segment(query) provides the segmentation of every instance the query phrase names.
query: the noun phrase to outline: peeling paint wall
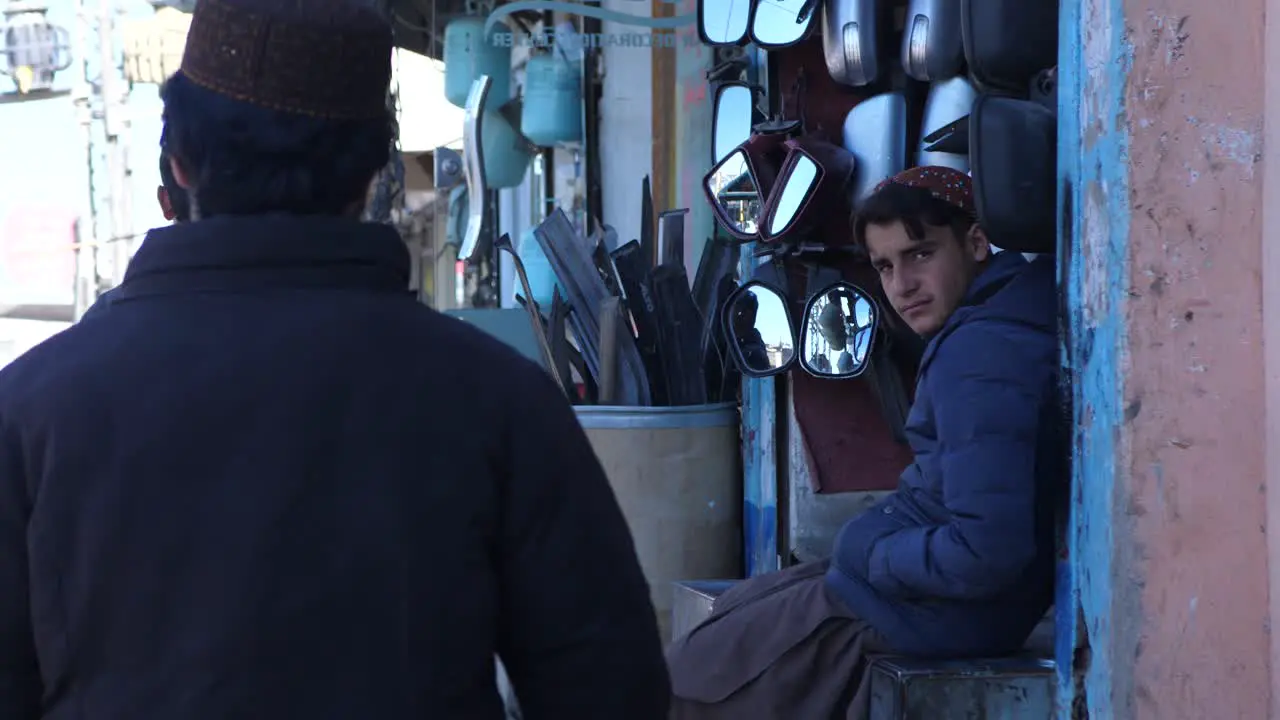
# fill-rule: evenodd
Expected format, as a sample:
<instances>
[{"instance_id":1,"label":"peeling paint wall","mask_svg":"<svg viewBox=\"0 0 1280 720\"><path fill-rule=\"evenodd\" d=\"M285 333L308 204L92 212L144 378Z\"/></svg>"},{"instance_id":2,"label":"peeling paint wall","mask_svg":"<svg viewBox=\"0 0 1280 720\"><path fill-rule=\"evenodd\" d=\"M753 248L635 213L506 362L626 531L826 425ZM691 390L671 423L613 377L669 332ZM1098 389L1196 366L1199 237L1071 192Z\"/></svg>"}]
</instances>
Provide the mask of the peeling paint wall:
<instances>
[{"instance_id":1,"label":"peeling paint wall","mask_svg":"<svg viewBox=\"0 0 1280 720\"><path fill-rule=\"evenodd\" d=\"M1262 224L1261 162L1264 88L1263 0L1081 0L1064 3L1062 117L1063 278L1068 296L1067 358L1074 371L1076 450L1070 548L1074 573L1064 599L1077 601L1084 649L1072 653L1084 682L1061 676L1059 717L1067 717L1072 702L1095 718L1157 718L1161 720L1269 717L1270 651L1266 519L1261 270Z\"/></svg>"}]
</instances>

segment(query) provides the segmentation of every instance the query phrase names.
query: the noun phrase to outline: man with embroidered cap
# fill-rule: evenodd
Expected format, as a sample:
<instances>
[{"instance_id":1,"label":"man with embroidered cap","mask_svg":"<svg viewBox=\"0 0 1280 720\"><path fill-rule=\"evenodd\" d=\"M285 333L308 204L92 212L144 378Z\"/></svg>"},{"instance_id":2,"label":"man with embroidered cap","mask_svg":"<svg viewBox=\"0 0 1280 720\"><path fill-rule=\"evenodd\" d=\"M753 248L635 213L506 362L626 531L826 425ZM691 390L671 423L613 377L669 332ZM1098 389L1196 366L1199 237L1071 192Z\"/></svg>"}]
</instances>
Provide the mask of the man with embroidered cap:
<instances>
[{"instance_id":1,"label":"man with embroidered cap","mask_svg":"<svg viewBox=\"0 0 1280 720\"><path fill-rule=\"evenodd\" d=\"M59 334L0 371L0 714L4 720L448 719L503 718L493 660L500 655L526 718L658 718L668 706L668 684L655 615L624 518L571 408L548 375L496 340L420 305L409 291L409 255L393 228L357 220L372 178L387 161L396 125L386 102L392 46L391 26L369 0L201 0L194 13L181 70L164 86L164 140L178 183L188 190L193 221L151 231L108 310Z\"/></svg>"},{"instance_id":2,"label":"man with embroidered cap","mask_svg":"<svg viewBox=\"0 0 1280 720\"><path fill-rule=\"evenodd\" d=\"M869 712L868 654L874 652L951 658L1004 655L1019 650L1053 602L1054 518L1065 481L1066 442L1058 410L1055 270L1051 256L1028 262L1020 253L993 252L975 211L969 177L941 166L910 169L882 183L860 206L852 224L855 241L866 249L890 305L910 328L927 341L905 431L915 459L902 473L898 490L842 526L829 560L804 564L739 584L716 601L711 618L668 651L673 687L673 720L831 718L863 720Z\"/></svg>"}]
</instances>

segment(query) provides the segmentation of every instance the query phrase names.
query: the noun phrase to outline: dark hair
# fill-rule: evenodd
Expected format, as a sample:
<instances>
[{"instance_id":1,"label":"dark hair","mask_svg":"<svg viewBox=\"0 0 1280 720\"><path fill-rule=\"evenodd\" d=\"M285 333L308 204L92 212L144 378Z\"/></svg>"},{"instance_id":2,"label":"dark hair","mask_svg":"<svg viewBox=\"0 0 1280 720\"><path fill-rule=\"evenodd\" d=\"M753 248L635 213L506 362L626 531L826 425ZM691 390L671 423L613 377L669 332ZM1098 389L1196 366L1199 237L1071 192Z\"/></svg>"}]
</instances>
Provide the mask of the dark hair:
<instances>
[{"instance_id":1,"label":"dark hair","mask_svg":"<svg viewBox=\"0 0 1280 720\"><path fill-rule=\"evenodd\" d=\"M175 158L191 179L192 191L202 217L280 212L296 214L339 214L365 197L370 180L388 161L397 128L393 110L389 107L386 116L372 120L347 120L325 119L275 110L235 100L194 84L179 71L165 83L160 93L165 105L161 147Z\"/></svg>"},{"instance_id":2,"label":"dark hair","mask_svg":"<svg viewBox=\"0 0 1280 720\"><path fill-rule=\"evenodd\" d=\"M173 211L178 222L188 222L190 218L190 207L189 200L186 190L179 185L174 176L169 154L163 150L160 154L159 167L161 181L169 200L170 206Z\"/></svg>"},{"instance_id":3,"label":"dark hair","mask_svg":"<svg viewBox=\"0 0 1280 720\"><path fill-rule=\"evenodd\" d=\"M962 239L977 220L973 215L949 203L937 198L926 189L891 182L867 197L854 213L853 220L855 242L865 248L865 232L868 225L881 226L901 222L912 240L920 240L925 232L925 225L950 228L957 239Z\"/></svg>"}]
</instances>

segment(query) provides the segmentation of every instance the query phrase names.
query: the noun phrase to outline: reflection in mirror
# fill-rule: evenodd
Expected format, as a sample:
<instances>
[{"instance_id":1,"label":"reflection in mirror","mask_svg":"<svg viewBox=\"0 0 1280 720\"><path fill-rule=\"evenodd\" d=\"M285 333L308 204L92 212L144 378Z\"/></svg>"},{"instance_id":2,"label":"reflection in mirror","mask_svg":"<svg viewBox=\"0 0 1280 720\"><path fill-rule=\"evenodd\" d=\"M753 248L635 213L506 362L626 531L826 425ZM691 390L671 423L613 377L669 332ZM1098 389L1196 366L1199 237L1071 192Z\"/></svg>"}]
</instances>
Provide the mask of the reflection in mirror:
<instances>
[{"instance_id":1,"label":"reflection in mirror","mask_svg":"<svg viewBox=\"0 0 1280 720\"><path fill-rule=\"evenodd\" d=\"M735 348L743 373L749 375L769 373L785 368L790 364L795 355L794 338L784 299L774 289L761 285L749 284L733 297L727 310L727 330L731 344Z\"/></svg>"},{"instance_id":2,"label":"reflection in mirror","mask_svg":"<svg viewBox=\"0 0 1280 720\"><path fill-rule=\"evenodd\" d=\"M801 23L796 21L806 3L806 0L758 0L751 28L753 37L759 45L767 47L779 47L791 45L800 41L808 31L814 13L810 12Z\"/></svg>"},{"instance_id":3,"label":"reflection in mirror","mask_svg":"<svg viewBox=\"0 0 1280 720\"><path fill-rule=\"evenodd\" d=\"M854 286L842 282L818 294L810 303L804 319L801 341L803 353L801 363L810 373L820 377L855 377L867 367L876 324L876 308L872 300Z\"/></svg>"},{"instance_id":4,"label":"reflection in mirror","mask_svg":"<svg viewBox=\"0 0 1280 720\"><path fill-rule=\"evenodd\" d=\"M713 163L717 163L724 158L735 148L749 139L751 133L752 117L752 93L750 87L743 85L727 85L718 91L714 116L715 124L713 130Z\"/></svg>"},{"instance_id":5,"label":"reflection in mirror","mask_svg":"<svg viewBox=\"0 0 1280 720\"><path fill-rule=\"evenodd\" d=\"M806 155L800 154L793 168L780 191L781 195L769 224L768 233L771 237L780 235L794 220L805 199L816 185L818 170L816 163Z\"/></svg>"},{"instance_id":6,"label":"reflection in mirror","mask_svg":"<svg viewBox=\"0 0 1280 720\"><path fill-rule=\"evenodd\" d=\"M701 34L707 44L718 45L724 44L731 45L739 43L747 34L750 15L750 0L699 0L699 18Z\"/></svg>"},{"instance_id":7,"label":"reflection in mirror","mask_svg":"<svg viewBox=\"0 0 1280 720\"><path fill-rule=\"evenodd\" d=\"M761 204L761 199L757 183L744 150L738 149L731 152L713 171L707 179L707 188L715 199L722 215L721 220L728 223L727 228L745 235L757 234Z\"/></svg>"}]
</instances>

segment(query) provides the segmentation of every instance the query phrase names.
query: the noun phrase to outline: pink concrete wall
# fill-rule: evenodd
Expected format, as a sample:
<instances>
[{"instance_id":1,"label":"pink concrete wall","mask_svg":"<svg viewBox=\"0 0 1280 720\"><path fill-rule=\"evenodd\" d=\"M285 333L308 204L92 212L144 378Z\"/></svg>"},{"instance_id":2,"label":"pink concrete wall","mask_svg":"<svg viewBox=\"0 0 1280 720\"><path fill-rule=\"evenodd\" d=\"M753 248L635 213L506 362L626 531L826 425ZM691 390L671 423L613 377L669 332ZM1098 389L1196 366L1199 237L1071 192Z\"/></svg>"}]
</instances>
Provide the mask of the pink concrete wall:
<instances>
[{"instance_id":1,"label":"pink concrete wall","mask_svg":"<svg viewBox=\"0 0 1280 720\"><path fill-rule=\"evenodd\" d=\"M1261 250L1263 223L1264 0L1124 0L1124 30L1133 55L1124 94L1129 153L1130 225L1127 298L1123 320L1127 342L1123 426L1117 429L1115 562L1112 580L1118 608L1129 608L1129 646L1110 648L1115 666L1129 662L1128 698L1116 698L1114 718L1213 720L1267 718L1271 693L1267 516Z\"/></svg>"}]
</instances>

